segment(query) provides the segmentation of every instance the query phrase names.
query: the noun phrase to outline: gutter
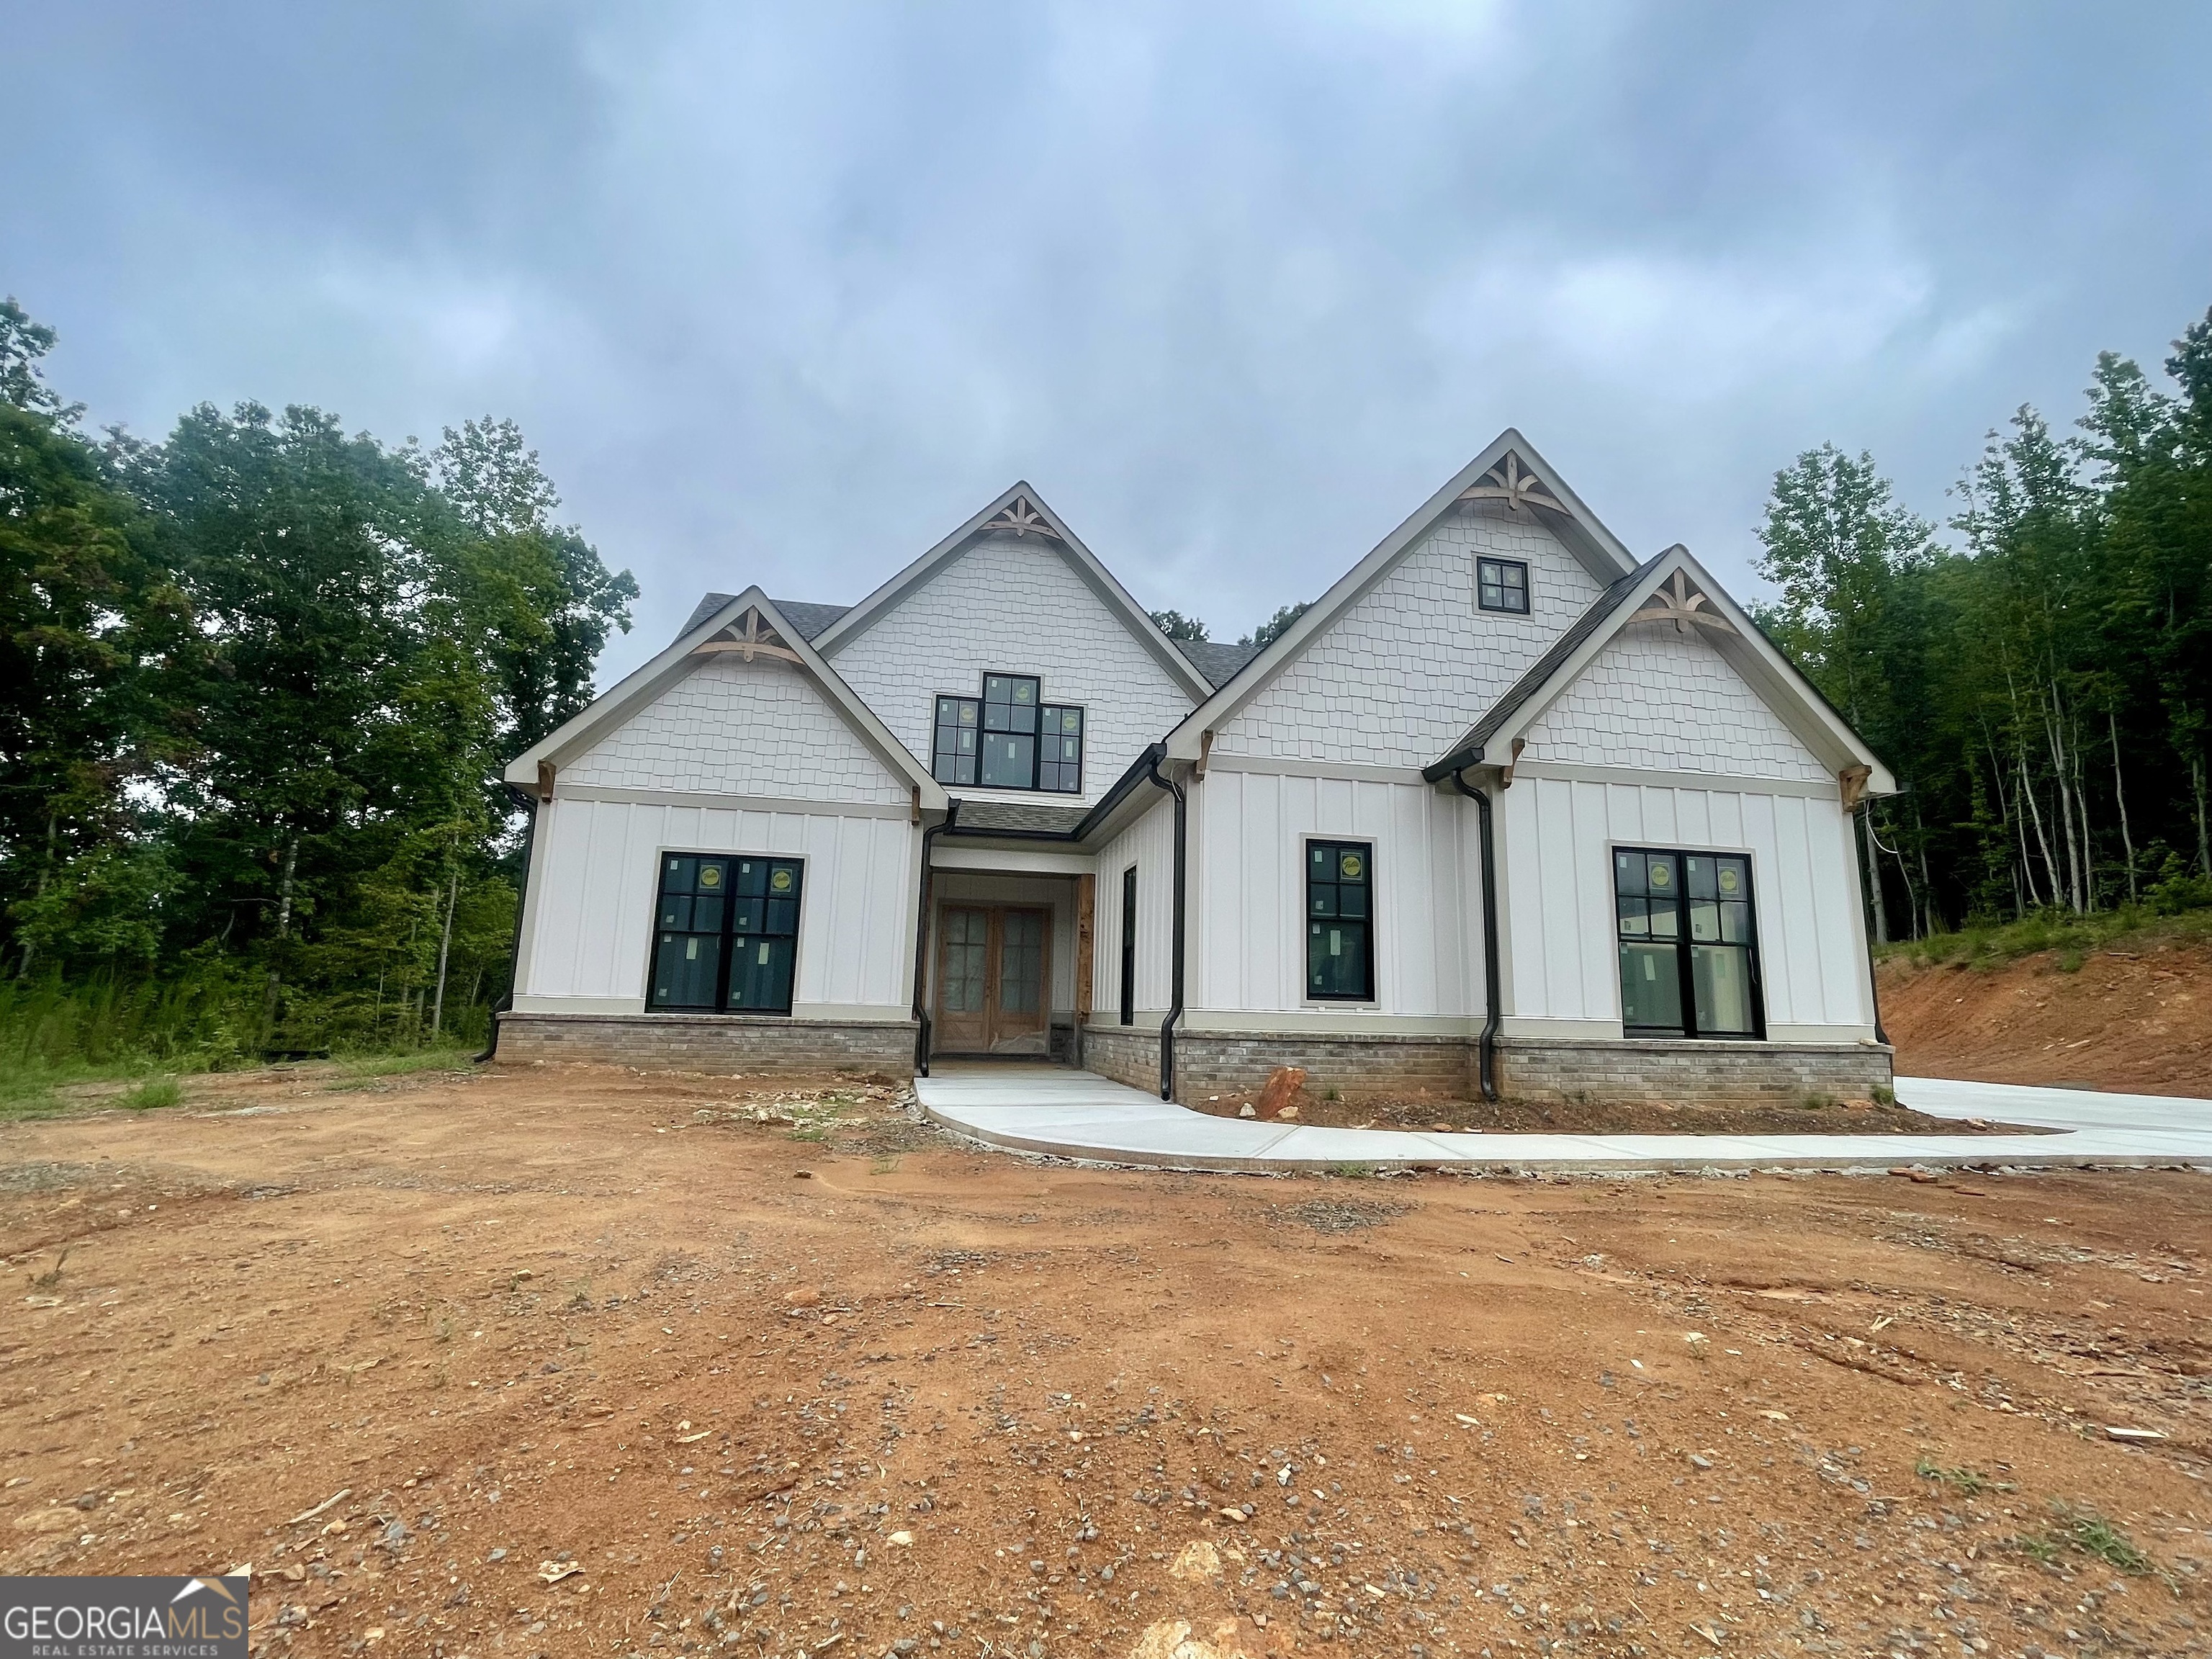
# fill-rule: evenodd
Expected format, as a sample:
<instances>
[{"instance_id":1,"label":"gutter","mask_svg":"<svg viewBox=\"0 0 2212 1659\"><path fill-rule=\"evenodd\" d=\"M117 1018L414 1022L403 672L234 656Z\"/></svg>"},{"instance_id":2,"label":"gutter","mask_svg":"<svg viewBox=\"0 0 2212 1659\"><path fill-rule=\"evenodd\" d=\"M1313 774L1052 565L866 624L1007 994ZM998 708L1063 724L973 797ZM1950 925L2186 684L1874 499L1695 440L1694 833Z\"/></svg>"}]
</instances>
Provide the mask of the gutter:
<instances>
[{"instance_id":1,"label":"gutter","mask_svg":"<svg viewBox=\"0 0 2212 1659\"><path fill-rule=\"evenodd\" d=\"M1501 969L1498 939L1493 815L1493 804L1486 793L1467 784L1463 769L1452 771L1449 779L1458 793L1477 803L1480 835L1480 884L1484 933L1484 974L1487 1017L1479 1038L1479 1083L1484 1100L1494 1103L1498 1098L1495 1061L1496 1042L1502 1024Z\"/></svg>"},{"instance_id":2,"label":"gutter","mask_svg":"<svg viewBox=\"0 0 2212 1659\"><path fill-rule=\"evenodd\" d=\"M1187 863L1187 799L1184 787L1164 776L1158 769L1166 745L1156 744L1146 751L1147 781L1170 793L1174 798L1174 839L1171 978L1171 1006L1160 1028L1161 1099L1173 1102L1176 1078L1175 1028L1183 1016L1185 993Z\"/></svg>"},{"instance_id":3,"label":"gutter","mask_svg":"<svg viewBox=\"0 0 2212 1659\"><path fill-rule=\"evenodd\" d=\"M522 873L518 890L516 915L510 947L510 973L508 988L491 1011L487 1048L472 1057L471 1064L483 1064L495 1058L500 1032L500 1015L512 1011L520 968L520 952L534 846L538 799L518 786L510 783L504 785L510 797L526 811L526 836L522 855Z\"/></svg>"},{"instance_id":4,"label":"gutter","mask_svg":"<svg viewBox=\"0 0 2212 1659\"><path fill-rule=\"evenodd\" d=\"M943 820L925 829L922 838L921 867L918 888L913 1007L917 1030L915 1064L916 1076L927 1077L933 1026L926 1005L927 945L929 937L929 905L933 887L932 850L936 836L954 826L961 802L952 799Z\"/></svg>"}]
</instances>

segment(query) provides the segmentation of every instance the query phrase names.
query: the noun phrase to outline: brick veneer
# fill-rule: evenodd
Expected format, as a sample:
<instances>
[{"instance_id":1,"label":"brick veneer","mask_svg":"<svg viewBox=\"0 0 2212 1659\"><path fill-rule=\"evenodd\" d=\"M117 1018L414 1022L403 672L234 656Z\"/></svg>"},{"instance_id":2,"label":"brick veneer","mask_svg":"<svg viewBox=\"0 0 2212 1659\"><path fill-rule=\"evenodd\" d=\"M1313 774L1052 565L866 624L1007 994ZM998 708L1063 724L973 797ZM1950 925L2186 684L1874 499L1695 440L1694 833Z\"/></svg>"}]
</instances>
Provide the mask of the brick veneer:
<instances>
[{"instance_id":1,"label":"brick veneer","mask_svg":"<svg viewBox=\"0 0 2212 1659\"><path fill-rule=\"evenodd\" d=\"M1599 1102L1661 1100L1685 1104L1794 1101L1809 1094L1861 1099L1892 1082L1892 1051L1878 1045L1512 1039L1499 1042L1498 1059L1500 1091L1510 1097L1580 1097ZM1421 1092L1463 1098L1477 1087L1475 1044L1465 1038L1419 1036L1337 1037L1278 1033L1182 1032L1176 1040L1178 1099L1256 1091L1276 1066L1297 1066L1309 1072L1309 1090L1346 1095ZM1157 1026L1091 1025L1083 1033L1083 1064L1091 1071L1151 1092L1158 1087L1158 1044Z\"/></svg>"},{"instance_id":2,"label":"brick veneer","mask_svg":"<svg viewBox=\"0 0 2212 1659\"><path fill-rule=\"evenodd\" d=\"M796 1072L860 1068L903 1077L911 1075L915 1032L912 1023L842 1022L660 1014L589 1016L511 1012L500 1016L499 1060L590 1061L648 1068L704 1072Z\"/></svg>"}]
</instances>

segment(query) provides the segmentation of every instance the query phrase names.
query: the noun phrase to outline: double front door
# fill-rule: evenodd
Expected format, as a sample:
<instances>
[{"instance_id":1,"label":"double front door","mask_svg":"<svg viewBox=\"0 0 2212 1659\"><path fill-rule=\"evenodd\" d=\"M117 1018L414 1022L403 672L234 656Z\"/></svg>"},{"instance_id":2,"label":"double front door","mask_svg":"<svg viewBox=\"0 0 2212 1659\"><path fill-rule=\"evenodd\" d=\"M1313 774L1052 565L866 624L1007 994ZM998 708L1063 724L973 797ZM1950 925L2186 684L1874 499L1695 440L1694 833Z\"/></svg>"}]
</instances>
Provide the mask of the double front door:
<instances>
[{"instance_id":1,"label":"double front door","mask_svg":"<svg viewBox=\"0 0 2212 1659\"><path fill-rule=\"evenodd\" d=\"M1039 908L946 904L939 909L934 1051L950 1054L1045 1054L1048 1051L1047 977L1051 913Z\"/></svg>"}]
</instances>

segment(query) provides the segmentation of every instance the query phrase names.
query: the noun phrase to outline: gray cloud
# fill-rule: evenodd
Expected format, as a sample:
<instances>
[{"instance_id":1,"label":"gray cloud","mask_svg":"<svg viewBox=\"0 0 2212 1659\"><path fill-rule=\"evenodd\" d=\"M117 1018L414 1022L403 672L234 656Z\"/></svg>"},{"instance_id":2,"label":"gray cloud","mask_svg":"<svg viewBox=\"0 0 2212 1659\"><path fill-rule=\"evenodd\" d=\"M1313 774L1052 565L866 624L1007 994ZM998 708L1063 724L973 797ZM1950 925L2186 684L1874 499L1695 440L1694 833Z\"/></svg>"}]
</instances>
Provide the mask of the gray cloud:
<instances>
[{"instance_id":1,"label":"gray cloud","mask_svg":"<svg viewBox=\"0 0 2212 1659\"><path fill-rule=\"evenodd\" d=\"M1027 477L1146 602L1203 614L1222 637L1326 585L1504 424L1520 425L1634 548L1683 540L1747 590L1751 530L1772 471L1823 438L1872 448L1923 513L2018 403L2070 420L2097 349L2153 358L2212 301L2211 11L2187 4L2120 8L1423 5L567 8L477 5L24 8L0 77L16 142L0 216L0 283L64 331L54 375L95 415L157 434L191 401L312 401L392 440L490 410L523 422L589 535L645 584L640 630L610 658L618 672L667 635L701 589L756 580L791 598L853 600L1018 476Z\"/></svg>"}]
</instances>

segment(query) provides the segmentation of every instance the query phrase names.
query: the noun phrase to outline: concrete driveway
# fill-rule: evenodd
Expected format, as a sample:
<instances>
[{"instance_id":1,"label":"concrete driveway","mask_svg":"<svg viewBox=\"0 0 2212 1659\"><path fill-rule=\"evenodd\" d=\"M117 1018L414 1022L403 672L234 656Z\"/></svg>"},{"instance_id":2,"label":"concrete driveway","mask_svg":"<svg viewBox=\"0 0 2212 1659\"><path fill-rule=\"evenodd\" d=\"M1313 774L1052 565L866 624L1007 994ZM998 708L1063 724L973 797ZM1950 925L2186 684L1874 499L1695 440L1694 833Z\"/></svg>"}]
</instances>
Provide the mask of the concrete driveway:
<instances>
[{"instance_id":1,"label":"concrete driveway","mask_svg":"<svg viewBox=\"0 0 2212 1659\"><path fill-rule=\"evenodd\" d=\"M1361 1130L1223 1118L1200 1114L1089 1073L1057 1066L981 1063L942 1066L915 1086L924 1113L944 1127L990 1146L1115 1164L1263 1172L1352 1165L1371 1168L1468 1166L1553 1171L1650 1170L1739 1168L1829 1170L1978 1164L2023 1167L2082 1165L2197 1166L2212 1173L2212 1101L1909 1078L1897 1079L1899 1100L1923 1113L1949 1119L1984 1118L2058 1132L2035 1135L1592 1135Z\"/></svg>"}]
</instances>

